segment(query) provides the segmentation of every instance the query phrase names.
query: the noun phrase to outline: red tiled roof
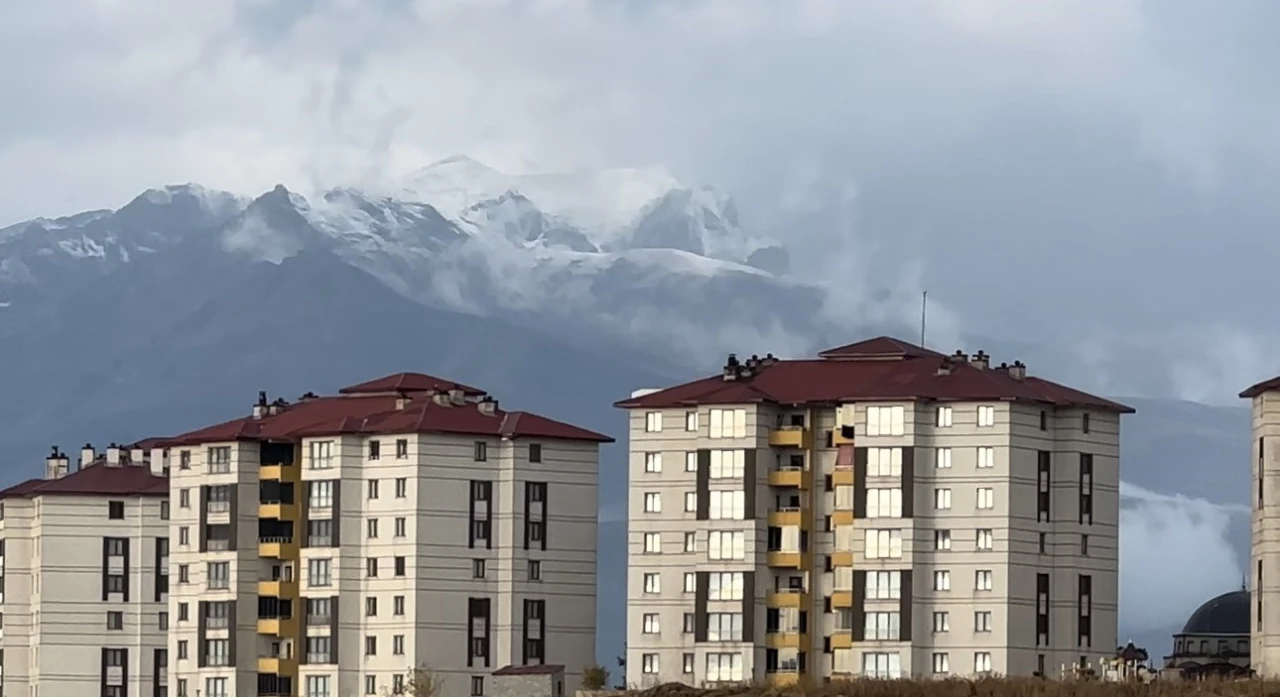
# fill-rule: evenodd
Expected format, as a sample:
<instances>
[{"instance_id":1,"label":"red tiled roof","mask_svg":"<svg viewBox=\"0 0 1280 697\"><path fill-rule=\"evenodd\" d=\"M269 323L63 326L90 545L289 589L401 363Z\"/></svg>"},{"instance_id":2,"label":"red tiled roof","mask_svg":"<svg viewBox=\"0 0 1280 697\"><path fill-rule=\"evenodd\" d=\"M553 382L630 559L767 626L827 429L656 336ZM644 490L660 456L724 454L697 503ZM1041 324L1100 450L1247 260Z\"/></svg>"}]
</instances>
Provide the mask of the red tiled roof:
<instances>
[{"instance_id":1,"label":"red tiled roof","mask_svg":"<svg viewBox=\"0 0 1280 697\"><path fill-rule=\"evenodd\" d=\"M1280 377L1277 377L1252 385L1239 394L1239 398L1252 398L1271 391L1280 390Z\"/></svg>"},{"instance_id":2,"label":"red tiled roof","mask_svg":"<svg viewBox=\"0 0 1280 697\"><path fill-rule=\"evenodd\" d=\"M431 394L413 389L402 409L393 387L389 392L379 388L392 384L425 384L400 378L416 374L399 374L344 389L345 395L309 398L281 407L279 413L258 418L247 416L163 440L163 447L244 440L295 441L302 438L354 434L367 435L421 433L444 433L461 435L584 441L610 443L615 440L608 436L528 412L501 410L495 404L493 414L483 413L476 402L445 405L436 403ZM479 389L457 386L474 394L486 394Z\"/></svg>"},{"instance_id":3,"label":"red tiled roof","mask_svg":"<svg viewBox=\"0 0 1280 697\"><path fill-rule=\"evenodd\" d=\"M54 480L31 479L0 491L0 498L23 496L30 497L45 495L105 496L134 496L167 497L169 492L168 478L153 474L148 467L131 465L109 466L102 464L93 464Z\"/></svg>"},{"instance_id":4,"label":"red tiled roof","mask_svg":"<svg viewBox=\"0 0 1280 697\"><path fill-rule=\"evenodd\" d=\"M479 396L486 394L484 390L422 373L402 372L339 389L339 394L380 394L402 392L410 393L432 391L447 391L460 388L466 395Z\"/></svg>"},{"instance_id":5,"label":"red tiled roof","mask_svg":"<svg viewBox=\"0 0 1280 697\"><path fill-rule=\"evenodd\" d=\"M492 672L492 675L498 676L519 675L550 675L564 671L564 665L546 664L541 665L509 665Z\"/></svg>"},{"instance_id":6,"label":"red tiled roof","mask_svg":"<svg viewBox=\"0 0 1280 697\"><path fill-rule=\"evenodd\" d=\"M1018 380L1001 367L982 368L890 337L881 337L821 352L821 359L785 360L757 368L753 376L729 381L720 374L615 403L619 408L669 408L703 404L775 403L780 404L830 403L852 401L886 401L923 399L943 401L1019 401L1061 406L1085 407L1120 413L1133 413L1133 408L1043 379L1028 376ZM937 374L944 360L951 364L950 374Z\"/></svg>"}]
</instances>

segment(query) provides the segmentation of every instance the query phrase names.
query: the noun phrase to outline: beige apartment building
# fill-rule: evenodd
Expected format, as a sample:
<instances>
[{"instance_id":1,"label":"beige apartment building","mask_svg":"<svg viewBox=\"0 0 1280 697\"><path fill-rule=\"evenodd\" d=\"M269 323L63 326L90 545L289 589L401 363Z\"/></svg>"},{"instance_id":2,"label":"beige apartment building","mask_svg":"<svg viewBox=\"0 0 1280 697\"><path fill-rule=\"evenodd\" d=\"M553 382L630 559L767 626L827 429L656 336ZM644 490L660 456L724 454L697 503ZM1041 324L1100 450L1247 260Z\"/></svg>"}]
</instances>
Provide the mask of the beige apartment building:
<instances>
[{"instance_id":1,"label":"beige apartment building","mask_svg":"<svg viewBox=\"0 0 1280 697\"><path fill-rule=\"evenodd\" d=\"M1251 543L1250 596L1250 653L1251 667L1258 675L1268 678L1280 677L1280 485L1280 412L1280 376L1252 386L1242 392L1239 397L1252 400L1252 491L1250 496L1252 513Z\"/></svg>"},{"instance_id":2,"label":"beige apartment building","mask_svg":"<svg viewBox=\"0 0 1280 697\"><path fill-rule=\"evenodd\" d=\"M611 438L531 413L504 410L484 391L422 374L403 373L345 388L332 396L305 395L293 403L261 396L249 415L165 440L155 456L168 458L171 488L170 684L178 697L246 697L253 696L352 697L398 690L414 667L425 668L442 684L441 697L486 695L491 673L508 666L565 665L564 692L575 690L595 650L598 449Z\"/></svg>"},{"instance_id":3,"label":"beige apartment building","mask_svg":"<svg viewBox=\"0 0 1280 697\"><path fill-rule=\"evenodd\" d=\"M167 697L166 629L168 622L168 483L162 472L151 472L141 450L126 450L114 445L101 454L86 445L75 468L68 456L55 448L46 461L45 475L0 491L0 682L0 694L25 697Z\"/></svg>"},{"instance_id":4,"label":"beige apartment building","mask_svg":"<svg viewBox=\"0 0 1280 697\"><path fill-rule=\"evenodd\" d=\"M1120 416L1131 408L1026 374L1023 363L993 365L984 353L945 356L886 336L822 352L815 360L728 359L723 374L662 390L643 390L617 404L631 413L627 681L640 686L669 681L698 685L756 679L785 683L808 678L1050 674L1079 663L1095 664L1117 647L1117 552Z\"/></svg>"}]
</instances>

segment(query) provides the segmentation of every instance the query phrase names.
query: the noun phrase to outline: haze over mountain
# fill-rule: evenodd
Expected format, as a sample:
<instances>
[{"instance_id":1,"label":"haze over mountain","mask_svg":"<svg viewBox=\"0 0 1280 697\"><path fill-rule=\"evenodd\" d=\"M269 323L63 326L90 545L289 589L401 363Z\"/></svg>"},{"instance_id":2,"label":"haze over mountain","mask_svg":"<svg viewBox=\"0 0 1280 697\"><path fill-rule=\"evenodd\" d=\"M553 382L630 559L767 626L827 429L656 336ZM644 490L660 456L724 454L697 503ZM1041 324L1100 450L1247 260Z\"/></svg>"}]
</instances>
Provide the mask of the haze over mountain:
<instances>
[{"instance_id":1,"label":"haze over mountain","mask_svg":"<svg viewBox=\"0 0 1280 697\"><path fill-rule=\"evenodd\" d=\"M687 187L659 169L510 177L466 157L453 157L420 170L386 190L334 189L309 199L280 186L251 199L186 183L146 191L121 208L31 220L0 229L0 362L23 368L0 373L0 391L23 398L0 403L0 438L12 456L2 474L10 480L29 475L48 445L131 439L180 431L245 412L258 389L288 398L402 370L431 372L488 388L507 405L538 411L614 435L624 442L606 450L601 473L601 655L617 655L622 638L625 496L625 422L609 404L636 388L671 383L717 367L727 351L800 354L872 333L895 333L909 339L917 330L892 313L892 291L878 293L875 307L842 303L843 287L790 276L788 249L741 220L732 198L707 187ZM1123 632L1156 647L1167 645L1167 625L1239 578L1238 555L1247 553L1247 518L1235 513L1247 490L1248 420L1241 409L1142 398L1124 426ZM1051 346L961 336L942 310L931 344L948 350L985 348L998 359L1029 358L1032 371L1092 388L1090 368ZM1186 563L1167 545L1192 545L1220 556L1214 564ZM1152 596L1149 587L1172 572L1184 579L1175 592Z\"/></svg>"}]
</instances>

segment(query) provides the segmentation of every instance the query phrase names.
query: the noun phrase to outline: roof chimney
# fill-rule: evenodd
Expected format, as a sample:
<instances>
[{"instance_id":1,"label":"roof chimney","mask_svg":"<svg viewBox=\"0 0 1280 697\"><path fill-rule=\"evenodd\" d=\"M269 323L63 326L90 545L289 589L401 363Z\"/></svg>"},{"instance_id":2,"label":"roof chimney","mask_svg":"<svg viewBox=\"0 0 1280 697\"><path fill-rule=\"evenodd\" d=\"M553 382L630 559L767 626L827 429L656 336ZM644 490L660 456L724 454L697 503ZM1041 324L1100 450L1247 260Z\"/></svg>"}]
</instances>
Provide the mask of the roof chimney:
<instances>
[{"instance_id":1,"label":"roof chimney","mask_svg":"<svg viewBox=\"0 0 1280 697\"><path fill-rule=\"evenodd\" d=\"M289 405L288 401L283 398L278 398L270 403L267 408L267 414L273 416L279 414Z\"/></svg>"},{"instance_id":2,"label":"roof chimney","mask_svg":"<svg viewBox=\"0 0 1280 697\"><path fill-rule=\"evenodd\" d=\"M477 406L480 413L491 416L495 414L498 406L498 400L488 395L486 395L478 401Z\"/></svg>"},{"instance_id":3,"label":"roof chimney","mask_svg":"<svg viewBox=\"0 0 1280 697\"><path fill-rule=\"evenodd\" d=\"M461 389L457 388L453 388L448 391L448 400L454 405L462 405L466 404L466 399L465 392Z\"/></svg>"},{"instance_id":4,"label":"roof chimney","mask_svg":"<svg viewBox=\"0 0 1280 697\"><path fill-rule=\"evenodd\" d=\"M121 466L121 449L119 445L113 442L114 443L110 443L106 451L106 465L112 467L117 467Z\"/></svg>"},{"instance_id":5,"label":"roof chimney","mask_svg":"<svg viewBox=\"0 0 1280 697\"><path fill-rule=\"evenodd\" d=\"M948 356L942 359L936 372L937 375L942 376L950 375L952 373L954 362L952 358Z\"/></svg>"},{"instance_id":6,"label":"roof chimney","mask_svg":"<svg viewBox=\"0 0 1280 697\"><path fill-rule=\"evenodd\" d=\"M67 475L69 470L69 460L67 456L59 450L58 446L52 446L50 455L46 459L45 479L57 479Z\"/></svg>"},{"instance_id":7,"label":"roof chimney","mask_svg":"<svg viewBox=\"0 0 1280 697\"><path fill-rule=\"evenodd\" d=\"M267 414L269 404L266 391L259 391L257 402L253 405L252 415L254 419L259 419L263 417Z\"/></svg>"},{"instance_id":8,"label":"roof chimney","mask_svg":"<svg viewBox=\"0 0 1280 697\"><path fill-rule=\"evenodd\" d=\"M1008 375L1015 380L1021 380L1026 378L1026 365L1020 361L1016 360L1012 365L1008 367Z\"/></svg>"},{"instance_id":9,"label":"roof chimney","mask_svg":"<svg viewBox=\"0 0 1280 697\"><path fill-rule=\"evenodd\" d=\"M726 381L733 381L738 379L742 372L742 366L735 353L730 353L723 368L723 379Z\"/></svg>"},{"instance_id":10,"label":"roof chimney","mask_svg":"<svg viewBox=\"0 0 1280 697\"><path fill-rule=\"evenodd\" d=\"M978 350L970 359L970 364L975 367L981 370L985 370L989 368L989 356L982 350Z\"/></svg>"},{"instance_id":11,"label":"roof chimney","mask_svg":"<svg viewBox=\"0 0 1280 697\"><path fill-rule=\"evenodd\" d=\"M136 466L144 465L147 456L145 450L138 447L131 448L129 459L129 464Z\"/></svg>"},{"instance_id":12,"label":"roof chimney","mask_svg":"<svg viewBox=\"0 0 1280 697\"><path fill-rule=\"evenodd\" d=\"M433 401L436 405L443 406L452 406L452 403L447 392L434 392L430 393Z\"/></svg>"},{"instance_id":13,"label":"roof chimney","mask_svg":"<svg viewBox=\"0 0 1280 697\"><path fill-rule=\"evenodd\" d=\"M408 406L412 399L404 392L398 392L396 397L395 406L396 410L403 410Z\"/></svg>"},{"instance_id":14,"label":"roof chimney","mask_svg":"<svg viewBox=\"0 0 1280 697\"><path fill-rule=\"evenodd\" d=\"M761 359L761 363L762 367L767 367L778 363L779 359L771 353L767 353L765 357Z\"/></svg>"},{"instance_id":15,"label":"roof chimney","mask_svg":"<svg viewBox=\"0 0 1280 697\"><path fill-rule=\"evenodd\" d=\"M958 348L952 356L954 362L961 363L968 362L969 358L968 355Z\"/></svg>"},{"instance_id":16,"label":"roof chimney","mask_svg":"<svg viewBox=\"0 0 1280 697\"><path fill-rule=\"evenodd\" d=\"M169 459L168 450L161 448L152 448L150 452L149 465L151 473L158 476L168 476L169 472Z\"/></svg>"},{"instance_id":17,"label":"roof chimney","mask_svg":"<svg viewBox=\"0 0 1280 697\"><path fill-rule=\"evenodd\" d=\"M97 457L94 447L90 444L86 443L82 448L78 465L78 469L83 469L93 464Z\"/></svg>"}]
</instances>

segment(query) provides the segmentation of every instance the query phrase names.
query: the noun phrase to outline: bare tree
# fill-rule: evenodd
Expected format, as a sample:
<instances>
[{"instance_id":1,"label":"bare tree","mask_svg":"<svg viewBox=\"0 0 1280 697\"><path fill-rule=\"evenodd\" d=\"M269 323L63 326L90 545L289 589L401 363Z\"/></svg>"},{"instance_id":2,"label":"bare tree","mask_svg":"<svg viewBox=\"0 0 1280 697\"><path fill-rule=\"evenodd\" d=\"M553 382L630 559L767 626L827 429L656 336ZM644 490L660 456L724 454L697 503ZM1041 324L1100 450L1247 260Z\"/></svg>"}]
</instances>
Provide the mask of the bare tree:
<instances>
[{"instance_id":1,"label":"bare tree","mask_svg":"<svg viewBox=\"0 0 1280 697\"><path fill-rule=\"evenodd\" d=\"M438 697L442 691L443 683L443 678L424 665L408 669L404 677L404 687L399 691L383 688L383 695L395 695L401 697Z\"/></svg>"}]
</instances>

